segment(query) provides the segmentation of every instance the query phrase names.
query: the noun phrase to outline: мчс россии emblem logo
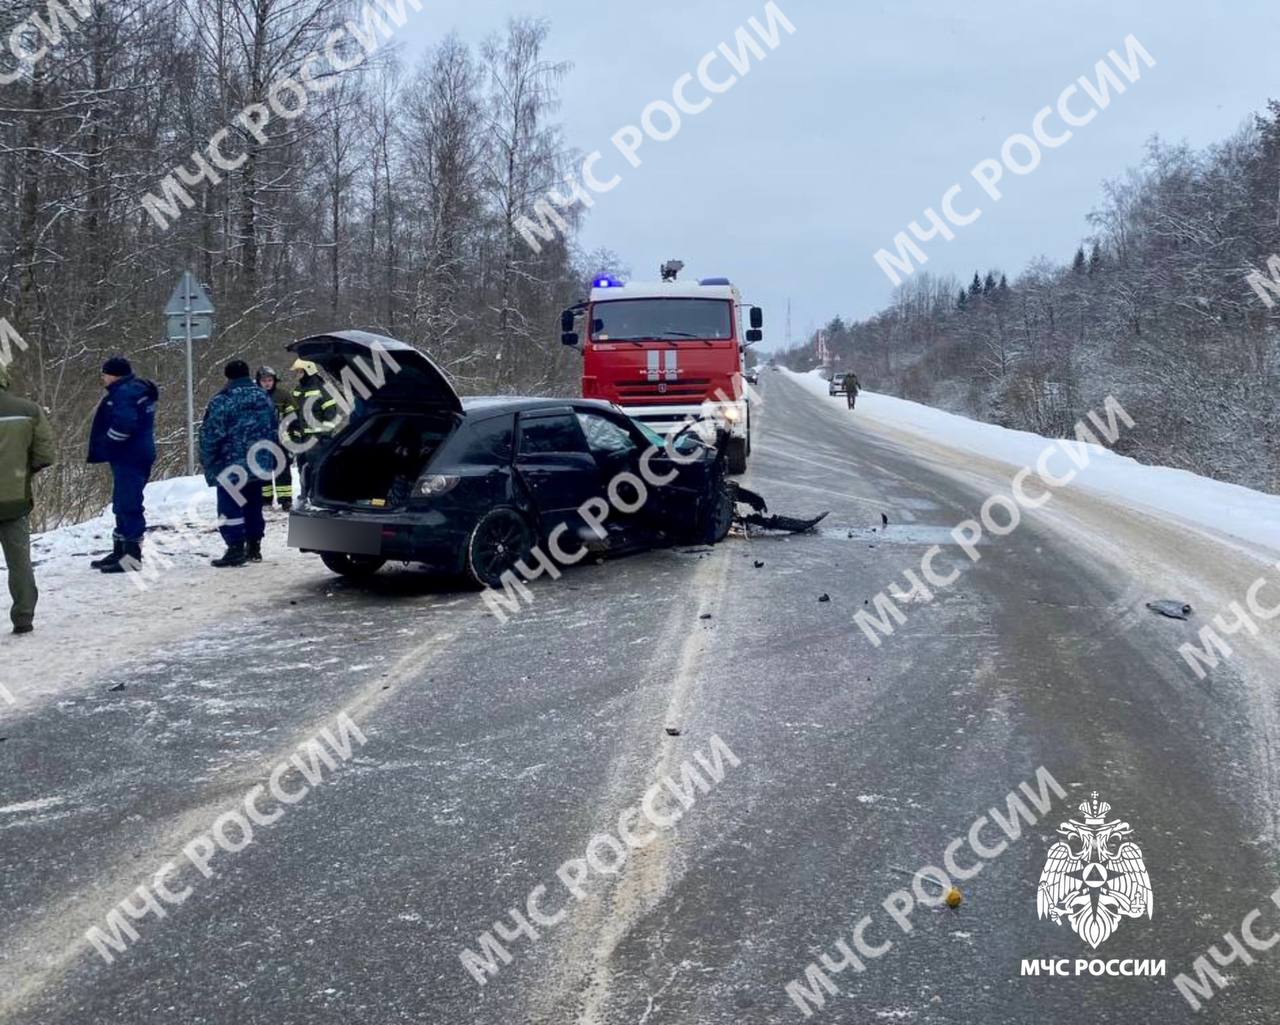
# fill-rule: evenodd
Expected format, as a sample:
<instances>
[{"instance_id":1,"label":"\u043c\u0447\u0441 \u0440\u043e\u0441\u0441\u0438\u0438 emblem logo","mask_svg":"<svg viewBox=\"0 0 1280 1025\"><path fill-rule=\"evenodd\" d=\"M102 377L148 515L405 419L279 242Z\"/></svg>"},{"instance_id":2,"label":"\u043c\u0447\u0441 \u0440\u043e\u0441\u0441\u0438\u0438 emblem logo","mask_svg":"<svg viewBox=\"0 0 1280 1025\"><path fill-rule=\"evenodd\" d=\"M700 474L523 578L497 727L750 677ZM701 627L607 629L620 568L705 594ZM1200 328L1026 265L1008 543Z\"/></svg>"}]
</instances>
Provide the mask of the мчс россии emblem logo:
<instances>
[{"instance_id":1,"label":"\u043c\u0447\u0441 \u0440\u043e\u0441\u0441\u0438\u0438 emblem logo","mask_svg":"<svg viewBox=\"0 0 1280 1025\"><path fill-rule=\"evenodd\" d=\"M1122 919L1152 915L1152 889L1140 848L1130 840L1122 840L1133 832L1128 822L1108 818L1111 805L1099 801L1097 791L1078 806L1084 821L1069 820L1059 825L1057 832L1066 837L1050 846L1037 891L1038 918L1048 917L1057 925L1064 917L1076 933L1094 949L1110 937Z\"/></svg>"}]
</instances>

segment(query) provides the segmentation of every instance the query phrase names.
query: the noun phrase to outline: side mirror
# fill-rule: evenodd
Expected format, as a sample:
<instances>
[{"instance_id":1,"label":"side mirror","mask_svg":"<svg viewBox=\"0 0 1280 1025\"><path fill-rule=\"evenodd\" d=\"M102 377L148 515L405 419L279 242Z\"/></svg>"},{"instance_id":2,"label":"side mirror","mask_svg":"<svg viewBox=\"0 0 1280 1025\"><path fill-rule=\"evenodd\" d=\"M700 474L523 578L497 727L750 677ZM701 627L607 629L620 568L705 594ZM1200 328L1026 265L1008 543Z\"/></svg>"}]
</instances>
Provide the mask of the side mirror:
<instances>
[{"instance_id":1,"label":"side mirror","mask_svg":"<svg viewBox=\"0 0 1280 1025\"><path fill-rule=\"evenodd\" d=\"M561 339L563 345L575 347L579 344L579 337L577 333L570 331L562 332Z\"/></svg>"},{"instance_id":2,"label":"side mirror","mask_svg":"<svg viewBox=\"0 0 1280 1025\"><path fill-rule=\"evenodd\" d=\"M750 312L750 327L754 330L759 331L763 326L763 313L761 307L751 307Z\"/></svg>"},{"instance_id":3,"label":"side mirror","mask_svg":"<svg viewBox=\"0 0 1280 1025\"><path fill-rule=\"evenodd\" d=\"M573 309L565 309L561 315L561 327L562 333L572 333L574 327L575 315Z\"/></svg>"},{"instance_id":4,"label":"side mirror","mask_svg":"<svg viewBox=\"0 0 1280 1025\"><path fill-rule=\"evenodd\" d=\"M745 336L747 344L754 344L762 341L763 337L762 331L758 329L752 329L747 331Z\"/></svg>"}]
</instances>

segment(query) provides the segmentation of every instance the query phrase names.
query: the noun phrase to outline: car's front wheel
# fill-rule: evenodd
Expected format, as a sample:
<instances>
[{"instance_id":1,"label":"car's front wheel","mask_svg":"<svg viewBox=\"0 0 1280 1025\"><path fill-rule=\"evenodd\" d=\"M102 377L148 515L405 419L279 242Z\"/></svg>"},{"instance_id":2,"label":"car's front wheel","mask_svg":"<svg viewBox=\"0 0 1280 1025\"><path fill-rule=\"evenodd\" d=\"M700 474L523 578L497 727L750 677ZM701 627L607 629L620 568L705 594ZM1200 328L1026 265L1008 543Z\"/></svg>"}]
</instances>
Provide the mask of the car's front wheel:
<instances>
[{"instance_id":1,"label":"car's front wheel","mask_svg":"<svg viewBox=\"0 0 1280 1025\"><path fill-rule=\"evenodd\" d=\"M335 573L350 579L363 579L373 576L382 568L386 560L379 557L325 552L320 555L325 566Z\"/></svg>"},{"instance_id":2,"label":"car's front wheel","mask_svg":"<svg viewBox=\"0 0 1280 1025\"><path fill-rule=\"evenodd\" d=\"M467 542L466 561L466 573L472 582L482 587L495 588L501 586L503 576L514 569L518 562L527 562L533 547L533 533L524 517L511 508L497 508L486 513L475 526Z\"/></svg>"},{"instance_id":3,"label":"car's front wheel","mask_svg":"<svg viewBox=\"0 0 1280 1025\"><path fill-rule=\"evenodd\" d=\"M735 489L733 484L727 480L722 467L717 467L713 473L707 498L702 504L696 527L691 536L691 541L696 544L715 544L725 540L731 529L735 512Z\"/></svg>"},{"instance_id":4,"label":"car's front wheel","mask_svg":"<svg viewBox=\"0 0 1280 1025\"><path fill-rule=\"evenodd\" d=\"M748 451L747 440L740 438L733 438L727 445L726 457L728 473L732 475L740 475L746 472Z\"/></svg>"}]
</instances>

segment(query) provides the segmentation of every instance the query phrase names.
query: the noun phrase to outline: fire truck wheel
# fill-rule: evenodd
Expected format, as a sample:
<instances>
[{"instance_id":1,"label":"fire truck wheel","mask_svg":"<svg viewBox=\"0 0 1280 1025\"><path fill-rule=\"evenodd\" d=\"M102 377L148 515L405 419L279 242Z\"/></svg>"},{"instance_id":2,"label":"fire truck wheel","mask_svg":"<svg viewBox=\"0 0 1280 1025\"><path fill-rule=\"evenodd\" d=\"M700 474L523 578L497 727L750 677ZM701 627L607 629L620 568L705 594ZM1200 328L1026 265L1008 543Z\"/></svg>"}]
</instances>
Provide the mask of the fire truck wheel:
<instances>
[{"instance_id":1,"label":"fire truck wheel","mask_svg":"<svg viewBox=\"0 0 1280 1025\"><path fill-rule=\"evenodd\" d=\"M385 563L383 559L373 556L366 556L327 552L321 554L321 559L325 566L333 572L349 579L365 579L377 573Z\"/></svg>"},{"instance_id":2,"label":"fire truck wheel","mask_svg":"<svg viewBox=\"0 0 1280 1025\"><path fill-rule=\"evenodd\" d=\"M747 465L747 442L743 439L732 439L727 446L726 457L728 472L732 475L739 475L746 472Z\"/></svg>"},{"instance_id":3,"label":"fire truck wheel","mask_svg":"<svg viewBox=\"0 0 1280 1025\"><path fill-rule=\"evenodd\" d=\"M533 533L523 516L511 508L500 507L488 511L475 526L468 540L466 554L466 573L471 581L481 587L495 588L502 586L502 576L514 568L517 562L529 559L533 545Z\"/></svg>"}]
</instances>

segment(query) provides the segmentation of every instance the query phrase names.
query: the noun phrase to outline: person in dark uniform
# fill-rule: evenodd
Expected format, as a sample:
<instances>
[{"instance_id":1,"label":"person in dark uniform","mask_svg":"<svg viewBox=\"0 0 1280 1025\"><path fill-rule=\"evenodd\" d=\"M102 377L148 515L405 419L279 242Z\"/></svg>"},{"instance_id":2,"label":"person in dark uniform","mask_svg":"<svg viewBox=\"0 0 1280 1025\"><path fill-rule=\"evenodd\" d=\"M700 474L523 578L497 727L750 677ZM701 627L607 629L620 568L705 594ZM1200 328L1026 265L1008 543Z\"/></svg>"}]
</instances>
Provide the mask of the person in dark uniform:
<instances>
[{"instance_id":1,"label":"person in dark uniform","mask_svg":"<svg viewBox=\"0 0 1280 1025\"><path fill-rule=\"evenodd\" d=\"M286 446L281 446L285 460L273 480L265 483L263 487L264 504L269 506L274 501L278 502L281 510L290 511L294 492L292 478L292 458ZM288 388L282 385L275 370L267 365L257 369L256 382L271 398L280 423L288 423L290 414L294 411L293 399Z\"/></svg>"},{"instance_id":2,"label":"person in dark uniform","mask_svg":"<svg viewBox=\"0 0 1280 1025\"><path fill-rule=\"evenodd\" d=\"M201 424L200 441L201 460L207 484L216 488L216 503L220 532L227 546L226 554L211 561L218 568L237 567L262 560L262 540L266 531L262 513L263 497L258 479L251 479L240 488L234 482L234 475L224 479L225 474L237 467L243 475L260 463L256 456L258 447L275 445L279 426L274 406L269 397L250 378L249 366L243 360L233 360L225 366L226 385L210 401Z\"/></svg>"},{"instance_id":3,"label":"person in dark uniform","mask_svg":"<svg viewBox=\"0 0 1280 1025\"><path fill-rule=\"evenodd\" d=\"M112 554L89 564L105 573L121 573L141 568L143 539L146 529L144 493L156 456L154 425L159 394L155 384L134 375L129 360L117 355L107 360L102 366L102 382L106 392L97 409L92 423L87 461L91 464L108 463L112 474L112 508L115 519Z\"/></svg>"}]
</instances>

